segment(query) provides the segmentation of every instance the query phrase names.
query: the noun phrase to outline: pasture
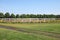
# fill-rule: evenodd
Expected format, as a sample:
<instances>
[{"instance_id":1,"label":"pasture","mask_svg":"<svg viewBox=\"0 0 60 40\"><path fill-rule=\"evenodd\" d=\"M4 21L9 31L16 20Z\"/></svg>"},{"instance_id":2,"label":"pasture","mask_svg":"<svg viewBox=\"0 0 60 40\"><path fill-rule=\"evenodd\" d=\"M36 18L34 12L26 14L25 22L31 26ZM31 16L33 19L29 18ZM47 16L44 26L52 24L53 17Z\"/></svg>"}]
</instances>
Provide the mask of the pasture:
<instances>
[{"instance_id":1,"label":"pasture","mask_svg":"<svg viewBox=\"0 0 60 40\"><path fill-rule=\"evenodd\" d=\"M2 29L0 26L0 40L60 40L60 23L14 23L16 24L10 23L0 23L0 25L9 27L13 28L12 27L16 29L11 30L13 29L10 29L2 27Z\"/></svg>"}]
</instances>

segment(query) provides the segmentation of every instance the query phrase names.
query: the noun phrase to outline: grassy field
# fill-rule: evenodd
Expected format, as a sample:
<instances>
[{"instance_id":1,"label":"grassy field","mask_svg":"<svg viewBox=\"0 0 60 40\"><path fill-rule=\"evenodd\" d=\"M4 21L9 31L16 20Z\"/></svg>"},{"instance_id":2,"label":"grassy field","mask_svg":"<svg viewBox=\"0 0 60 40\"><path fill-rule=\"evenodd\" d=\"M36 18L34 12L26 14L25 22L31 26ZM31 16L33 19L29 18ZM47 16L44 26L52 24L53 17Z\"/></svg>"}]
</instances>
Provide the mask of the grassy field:
<instances>
[{"instance_id":1,"label":"grassy field","mask_svg":"<svg viewBox=\"0 0 60 40\"><path fill-rule=\"evenodd\" d=\"M0 40L59 40L59 39L46 36L42 35L38 35L30 34L27 33L14 31L5 29L0 28Z\"/></svg>"},{"instance_id":2,"label":"grassy field","mask_svg":"<svg viewBox=\"0 0 60 40\"><path fill-rule=\"evenodd\" d=\"M4 29L6 28L0 28L0 40L60 40L60 38L55 37L51 36L47 36L45 35L46 33L46 32L50 32L59 33L60 36L60 23L42 23L38 24L40 23L36 23L32 24L34 23L28 24L30 23L26 24L28 23L16 24L8 23L10 24L6 23L0 23L0 25L8 26L9 27L10 26L15 27L19 29L20 28L24 28L24 30L30 31L34 30L35 31L41 31L45 32L45 33L44 35L32 33L22 32L14 30Z\"/></svg>"},{"instance_id":3,"label":"grassy field","mask_svg":"<svg viewBox=\"0 0 60 40\"><path fill-rule=\"evenodd\" d=\"M18 28L24 28L33 30L37 30L44 31L53 32L60 33L60 23L49 23L51 24L47 23L43 23L39 24L40 23L32 24L34 23L29 24L25 23L21 24L5 24L7 23L3 24L5 23L0 23L0 25L10 26Z\"/></svg>"}]
</instances>

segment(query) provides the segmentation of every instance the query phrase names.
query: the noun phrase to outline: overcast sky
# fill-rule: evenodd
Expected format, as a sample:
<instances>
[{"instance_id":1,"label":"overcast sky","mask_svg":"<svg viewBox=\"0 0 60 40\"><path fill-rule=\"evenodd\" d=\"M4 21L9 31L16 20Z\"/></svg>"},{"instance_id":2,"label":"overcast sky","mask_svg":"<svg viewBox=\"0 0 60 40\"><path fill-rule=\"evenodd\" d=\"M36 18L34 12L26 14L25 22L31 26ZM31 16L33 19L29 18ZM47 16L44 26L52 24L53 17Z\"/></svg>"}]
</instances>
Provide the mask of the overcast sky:
<instances>
[{"instance_id":1,"label":"overcast sky","mask_svg":"<svg viewBox=\"0 0 60 40\"><path fill-rule=\"evenodd\" d=\"M3 13L7 12L17 14L60 14L60 0L0 0L0 12L4 12Z\"/></svg>"}]
</instances>

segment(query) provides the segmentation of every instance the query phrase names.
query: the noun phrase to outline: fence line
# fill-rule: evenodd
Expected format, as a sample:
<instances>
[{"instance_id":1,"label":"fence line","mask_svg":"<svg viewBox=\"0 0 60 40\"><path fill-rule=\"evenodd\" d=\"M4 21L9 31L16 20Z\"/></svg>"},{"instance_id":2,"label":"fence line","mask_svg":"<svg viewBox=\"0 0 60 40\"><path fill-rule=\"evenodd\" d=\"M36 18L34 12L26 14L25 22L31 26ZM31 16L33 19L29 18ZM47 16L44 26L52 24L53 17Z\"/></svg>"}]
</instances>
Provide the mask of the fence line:
<instances>
[{"instance_id":1,"label":"fence line","mask_svg":"<svg viewBox=\"0 0 60 40\"><path fill-rule=\"evenodd\" d=\"M0 18L0 22L40 22L38 23L45 22L54 22L55 20L55 23L58 19L60 22L60 18Z\"/></svg>"}]
</instances>

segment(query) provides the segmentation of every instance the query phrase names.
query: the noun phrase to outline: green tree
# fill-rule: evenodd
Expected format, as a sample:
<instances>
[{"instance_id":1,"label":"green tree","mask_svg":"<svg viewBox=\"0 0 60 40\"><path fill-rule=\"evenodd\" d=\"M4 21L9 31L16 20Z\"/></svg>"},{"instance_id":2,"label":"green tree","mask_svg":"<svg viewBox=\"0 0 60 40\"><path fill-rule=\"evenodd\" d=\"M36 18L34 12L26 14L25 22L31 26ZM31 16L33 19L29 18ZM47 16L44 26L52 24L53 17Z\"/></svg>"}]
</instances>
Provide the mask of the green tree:
<instances>
[{"instance_id":1,"label":"green tree","mask_svg":"<svg viewBox=\"0 0 60 40\"><path fill-rule=\"evenodd\" d=\"M36 17L37 18L42 18L42 15L41 14L37 14Z\"/></svg>"},{"instance_id":2,"label":"green tree","mask_svg":"<svg viewBox=\"0 0 60 40\"><path fill-rule=\"evenodd\" d=\"M30 18L36 18L36 15L32 14L30 14Z\"/></svg>"},{"instance_id":3,"label":"green tree","mask_svg":"<svg viewBox=\"0 0 60 40\"><path fill-rule=\"evenodd\" d=\"M28 14L27 13L26 18L30 18L30 15Z\"/></svg>"},{"instance_id":4,"label":"green tree","mask_svg":"<svg viewBox=\"0 0 60 40\"><path fill-rule=\"evenodd\" d=\"M26 16L27 15L24 14L20 15L20 18L26 18Z\"/></svg>"},{"instance_id":5,"label":"green tree","mask_svg":"<svg viewBox=\"0 0 60 40\"><path fill-rule=\"evenodd\" d=\"M4 16L6 18L10 18L10 16L9 12L6 12Z\"/></svg>"},{"instance_id":6,"label":"green tree","mask_svg":"<svg viewBox=\"0 0 60 40\"><path fill-rule=\"evenodd\" d=\"M16 14L16 18L19 18L20 17L19 14Z\"/></svg>"},{"instance_id":7,"label":"green tree","mask_svg":"<svg viewBox=\"0 0 60 40\"><path fill-rule=\"evenodd\" d=\"M60 18L60 15L56 15L56 18Z\"/></svg>"},{"instance_id":8,"label":"green tree","mask_svg":"<svg viewBox=\"0 0 60 40\"><path fill-rule=\"evenodd\" d=\"M0 18L4 18L4 15L1 11L0 14Z\"/></svg>"},{"instance_id":9,"label":"green tree","mask_svg":"<svg viewBox=\"0 0 60 40\"><path fill-rule=\"evenodd\" d=\"M12 13L10 17L11 18L15 18L15 15Z\"/></svg>"},{"instance_id":10,"label":"green tree","mask_svg":"<svg viewBox=\"0 0 60 40\"><path fill-rule=\"evenodd\" d=\"M51 14L50 13L49 18L55 18L55 15Z\"/></svg>"}]
</instances>

